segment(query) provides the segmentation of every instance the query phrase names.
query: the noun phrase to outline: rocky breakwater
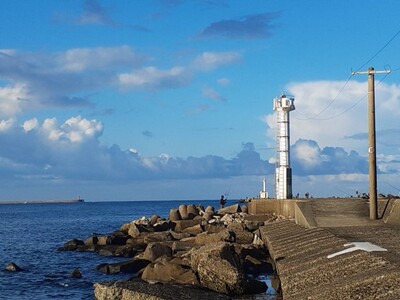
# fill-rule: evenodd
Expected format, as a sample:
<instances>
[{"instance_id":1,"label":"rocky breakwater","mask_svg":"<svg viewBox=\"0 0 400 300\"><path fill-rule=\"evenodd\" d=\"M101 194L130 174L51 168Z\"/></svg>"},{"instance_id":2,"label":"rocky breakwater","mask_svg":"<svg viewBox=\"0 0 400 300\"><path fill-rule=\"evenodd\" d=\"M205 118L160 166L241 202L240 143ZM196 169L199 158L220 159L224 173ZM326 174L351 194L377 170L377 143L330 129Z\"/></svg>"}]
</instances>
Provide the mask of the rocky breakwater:
<instances>
[{"instance_id":1,"label":"rocky breakwater","mask_svg":"<svg viewBox=\"0 0 400 300\"><path fill-rule=\"evenodd\" d=\"M216 211L210 206L181 205L175 209L171 209L168 220L155 215L150 218L145 217L123 225L120 229L108 235L93 235L84 240L75 239L67 242L58 250L79 251L94 251L103 256L120 256L130 258L123 262L102 264L96 267L99 271L107 274L124 273L134 274L132 279L122 282L95 283L95 299L179 299L203 299L210 297L225 299L232 296L264 293L267 289L266 283L254 279L259 275L272 271L268 251L260 237L259 227L283 217L273 215L253 216L247 214L247 207L237 204Z\"/></svg>"}]
</instances>

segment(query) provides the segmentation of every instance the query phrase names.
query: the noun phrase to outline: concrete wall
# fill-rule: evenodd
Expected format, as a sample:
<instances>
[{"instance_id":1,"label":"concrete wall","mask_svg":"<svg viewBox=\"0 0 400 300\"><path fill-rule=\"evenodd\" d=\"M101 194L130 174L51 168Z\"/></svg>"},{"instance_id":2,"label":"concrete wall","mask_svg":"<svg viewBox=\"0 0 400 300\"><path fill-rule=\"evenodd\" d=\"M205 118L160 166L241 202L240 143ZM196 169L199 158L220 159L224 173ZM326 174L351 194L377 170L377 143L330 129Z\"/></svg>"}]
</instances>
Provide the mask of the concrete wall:
<instances>
[{"instance_id":1,"label":"concrete wall","mask_svg":"<svg viewBox=\"0 0 400 300\"><path fill-rule=\"evenodd\" d=\"M400 199L390 199L388 204L384 212L383 219L385 223L393 225L400 225Z\"/></svg>"},{"instance_id":2,"label":"concrete wall","mask_svg":"<svg viewBox=\"0 0 400 300\"><path fill-rule=\"evenodd\" d=\"M316 227L316 224L313 217L312 212L307 200L301 200L289 199L285 200L269 199L252 199L248 204L248 210L249 214L257 215L264 214L270 214L274 213L278 215L282 215L286 217L291 219L295 219L296 223L303 226L307 228Z\"/></svg>"}]
</instances>

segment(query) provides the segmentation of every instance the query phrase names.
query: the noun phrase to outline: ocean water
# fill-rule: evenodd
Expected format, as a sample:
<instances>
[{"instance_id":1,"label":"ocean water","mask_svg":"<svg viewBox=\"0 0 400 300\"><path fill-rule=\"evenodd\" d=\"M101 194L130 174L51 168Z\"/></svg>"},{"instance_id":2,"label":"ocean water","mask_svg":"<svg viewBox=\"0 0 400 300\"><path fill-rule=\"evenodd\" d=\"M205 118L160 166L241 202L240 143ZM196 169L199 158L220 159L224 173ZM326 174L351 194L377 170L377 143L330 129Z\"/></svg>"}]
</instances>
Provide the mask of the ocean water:
<instances>
[{"instance_id":1,"label":"ocean water","mask_svg":"<svg viewBox=\"0 0 400 300\"><path fill-rule=\"evenodd\" d=\"M130 274L106 275L96 271L96 266L100 264L126 260L128 258L118 258L102 257L92 252L84 252L56 251L61 246L67 241L75 238L84 240L94 233L101 234L108 234L119 229L121 225L144 216L149 217L154 214L167 217L170 209L185 203L181 201L142 201L120 202L90 202L63 204L9 204L0 205L0 269L3 270L9 262L14 262L26 271L20 272L6 272L0 271L0 299L20 300L29 299L93 299L93 283L103 281L111 281L130 278ZM218 201L190 201L185 204L198 204L218 206ZM75 268L80 268L82 279L72 278L71 274ZM265 299L271 298L266 295Z\"/></svg>"}]
</instances>

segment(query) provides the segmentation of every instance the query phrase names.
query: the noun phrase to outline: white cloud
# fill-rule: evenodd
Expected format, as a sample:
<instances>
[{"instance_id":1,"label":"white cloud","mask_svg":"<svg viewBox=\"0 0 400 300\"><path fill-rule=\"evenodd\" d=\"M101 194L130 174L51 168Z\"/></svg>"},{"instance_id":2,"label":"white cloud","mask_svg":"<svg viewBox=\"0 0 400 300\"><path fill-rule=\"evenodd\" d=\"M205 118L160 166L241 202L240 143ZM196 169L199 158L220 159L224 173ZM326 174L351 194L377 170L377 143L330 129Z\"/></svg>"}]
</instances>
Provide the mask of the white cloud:
<instances>
[{"instance_id":1,"label":"white cloud","mask_svg":"<svg viewBox=\"0 0 400 300\"><path fill-rule=\"evenodd\" d=\"M14 124L15 120L13 119L8 119L6 120L1 120L0 123L0 132L4 132L9 130Z\"/></svg>"},{"instance_id":2,"label":"white cloud","mask_svg":"<svg viewBox=\"0 0 400 300\"><path fill-rule=\"evenodd\" d=\"M184 67L173 67L168 70L160 70L155 67L146 67L139 70L134 71L130 73L124 73L119 75L118 78L120 85L127 88L132 87L159 88L165 88L178 87L184 85L188 80L188 75Z\"/></svg>"},{"instance_id":3,"label":"white cloud","mask_svg":"<svg viewBox=\"0 0 400 300\"><path fill-rule=\"evenodd\" d=\"M341 93L346 82L330 81L312 81L314 82L292 83L286 87L288 94L295 96L296 109L290 113L291 119L291 140L308 139L316 141L321 147L325 147L334 145L349 150L355 150L361 154L366 156L368 148L366 139L358 137L365 136L368 130L367 115L367 82L349 81ZM389 132L396 127L400 109L400 85L382 83L376 85L376 121L377 131L384 131ZM273 113L265 116L264 120L268 126L267 134L275 139L276 115ZM377 135L377 150L382 152L393 151L393 147L389 149L382 144L386 139Z\"/></svg>"},{"instance_id":4,"label":"white cloud","mask_svg":"<svg viewBox=\"0 0 400 300\"><path fill-rule=\"evenodd\" d=\"M24 110L24 109L31 104L27 101L31 98L28 91L26 85L18 82L15 86L10 86L0 87L0 116L13 117L17 115Z\"/></svg>"},{"instance_id":5,"label":"white cloud","mask_svg":"<svg viewBox=\"0 0 400 300\"><path fill-rule=\"evenodd\" d=\"M194 59L193 63L193 68L198 70L207 71L212 70L220 66L225 65L231 64L237 62L241 59L241 55L237 52L205 52Z\"/></svg>"},{"instance_id":6,"label":"white cloud","mask_svg":"<svg viewBox=\"0 0 400 300\"><path fill-rule=\"evenodd\" d=\"M140 65L145 58L145 56L140 54L135 53L131 47L125 45L117 47L109 47L87 48L76 48L68 50L58 55L58 62L60 65L60 69L69 72L82 72L88 70L103 70L109 68L114 65L117 66L132 67L138 65Z\"/></svg>"},{"instance_id":7,"label":"white cloud","mask_svg":"<svg viewBox=\"0 0 400 300\"><path fill-rule=\"evenodd\" d=\"M35 118L33 118L33 119L25 121L22 126L25 132L27 132L37 128L39 124L37 119Z\"/></svg>"}]
</instances>

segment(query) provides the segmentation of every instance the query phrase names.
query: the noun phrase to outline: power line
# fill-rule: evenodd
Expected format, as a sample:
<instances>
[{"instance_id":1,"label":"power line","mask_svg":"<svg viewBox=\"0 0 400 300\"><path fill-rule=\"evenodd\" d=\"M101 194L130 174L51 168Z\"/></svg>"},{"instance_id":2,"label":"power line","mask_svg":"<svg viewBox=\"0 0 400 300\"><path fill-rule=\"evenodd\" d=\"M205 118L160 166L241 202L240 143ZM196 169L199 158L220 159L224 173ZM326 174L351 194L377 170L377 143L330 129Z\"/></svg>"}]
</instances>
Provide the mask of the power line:
<instances>
[{"instance_id":1,"label":"power line","mask_svg":"<svg viewBox=\"0 0 400 300\"><path fill-rule=\"evenodd\" d=\"M304 118L298 118L294 117L295 119L300 120L327 120L335 118L347 112L356 106L363 99L368 95L364 96L348 109L347 109L341 113L327 118L315 118L317 117L327 110L337 99L342 93L348 84L353 75L354 71L352 73L348 78L342 87L337 94L322 110L310 117L303 115L306 117ZM363 68L382 52L400 33L400 29L390 38L388 42L386 42L384 46L379 49L376 53L355 71L356 72L360 71ZM382 82L387 76L387 74L386 74L383 80L381 80L378 84ZM400 70L400 68L393 70L394 71Z\"/></svg>"}]
</instances>

